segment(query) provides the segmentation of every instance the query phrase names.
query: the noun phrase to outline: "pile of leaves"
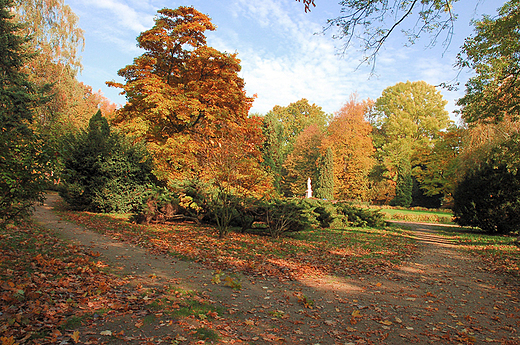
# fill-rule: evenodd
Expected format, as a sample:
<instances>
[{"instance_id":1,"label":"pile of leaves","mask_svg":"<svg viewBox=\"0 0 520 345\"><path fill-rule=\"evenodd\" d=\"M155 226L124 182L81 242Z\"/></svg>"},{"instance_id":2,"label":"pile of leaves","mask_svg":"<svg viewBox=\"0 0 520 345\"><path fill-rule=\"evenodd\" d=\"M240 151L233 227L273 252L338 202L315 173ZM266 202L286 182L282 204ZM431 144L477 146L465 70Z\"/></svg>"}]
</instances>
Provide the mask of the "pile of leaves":
<instances>
[{"instance_id":1,"label":"pile of leaves","mask_svg":"<svg viewBox=\"0 0 520 345\"><path fill-rule=\"evenodd\" d=\"M332 273L340 275L349 275L367 271L383 273L385 269L399 265L401 261L413 254L416 247L414 241L404 232L390 228L382 229L367 228L359 229L352 228L339 230L321 229L301 231L289 237L276 238L250 233L243 234L232 232L225 238L219 238L216 229L210 226L203 226L191 223L184 223L144 225L133 224L116 217L85 212L64 212L63 215L75 222L114 238L147 248L153 251L203 263L211 268L232 270L254 275L278 277L280 279L294 279L303 274L315 274L320 275Z\"/></svg>"},{"instance_id":2,"label":"pile of leaves","mask_svg":"<svg viewBox=\"0 0 520 345\"><path fill-rule=\"evenodd\" d=\"M17 226L9 226L0 232L0 335L0 343L4 345L26 344L44 344L66 342L72 340L77 343L81 333L76 329L80 324L88 325L105 316L121 315L143 307L144 303L137 299L131 299L132 294L124 280L100 270L105 265L97 260L98 253L87 253L78 246L64 243L53 234L31 223L23 223Z\"/></svg>"}]
</instances>

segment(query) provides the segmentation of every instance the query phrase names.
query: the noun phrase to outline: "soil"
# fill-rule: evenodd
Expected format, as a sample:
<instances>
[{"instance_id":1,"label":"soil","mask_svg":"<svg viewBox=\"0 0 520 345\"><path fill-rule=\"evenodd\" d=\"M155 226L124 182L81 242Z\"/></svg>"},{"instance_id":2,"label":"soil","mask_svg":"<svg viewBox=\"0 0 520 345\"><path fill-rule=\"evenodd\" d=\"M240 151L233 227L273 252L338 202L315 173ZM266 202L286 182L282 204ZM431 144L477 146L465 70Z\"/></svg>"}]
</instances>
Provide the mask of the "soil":
<instances>
[{"instance_id":1,"label":"soil","mask_svg":"<svg viewBox=\"0 0 520 345\"><path fill-rule=\"evenodd\" d=\"M218 330L220 338L213 343L242 343L261 344L274 343L297 344L488 344L520 344L520 322L519 283L512 278L487 270L479 259L459 250L445 238L436 234L441 225L412 223L400 224L414 231L419 244L418 254L397 269L375 274L354 275L349 277L306 277L293 281L282 281L267 277L233 275L242 284L239 290L211 283L216 272L197 263L152 254L141 248L109 238L72 223L60 219L52 210L59 198L56 194L49 194L44 205L36 207L34 218L39 224L56 231L65 238L100 254L100 259L135 286L158 287L167 285L194 291L222 311L222 315L211 323L193 317L188 320L171 320L165 316L147 325L139 321L144 314L129 315L111 318L103 318L81 331L83 343L177 344L194 343L190 331L206 326ZM118 338L99 335L105 330L126 335Z\"/></svg>"}]
</instances>

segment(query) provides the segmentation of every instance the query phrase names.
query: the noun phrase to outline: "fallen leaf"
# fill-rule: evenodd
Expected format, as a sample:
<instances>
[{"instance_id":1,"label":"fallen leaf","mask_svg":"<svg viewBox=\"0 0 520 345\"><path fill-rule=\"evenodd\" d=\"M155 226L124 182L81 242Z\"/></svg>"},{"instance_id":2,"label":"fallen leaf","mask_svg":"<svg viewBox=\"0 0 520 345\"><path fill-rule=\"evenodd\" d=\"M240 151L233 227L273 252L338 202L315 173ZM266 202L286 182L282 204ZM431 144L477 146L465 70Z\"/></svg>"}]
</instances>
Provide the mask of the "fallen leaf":
<instances>
[{"instance_id":1,"label":"fallen leaf","mask_svg":"<svg viewBox=\"0 0 520 345\"><path fill-rule=\"evenodd\" d=\"M388 326L393 324L391 321L387 320L379 322L384 325L387 325Z\"/></svg>"},{"instance_id":2,"label":"fallen leaf","mask_svg":"<svg viewBox=\"0 0 520 345\"><path fill-rule=\"evenodd\" d=\"M112 334L112 331L108 330L107 330L100 332L100 335L109 336L113 335Z\"/></svg>"},{"instance_id":3,"label":"fallen leaf","mask_svg":"<svg viewBox=\"0 0 520 345\"><path fill-rule=\"evenodd\" d=\"M360 311L356 309L355 311L354 309L351 315L354 317L358 317L358 318L362 317L361 313Z\"/></svg>"},{"instance_id":4,"label":"fallen leaf","mask_svg":"<svg viewBox=\"0 0 520 345\"><path fill-rule=\"evenodd\" d=\"M77 331L74 331L71 337L74 342L77 343L79 341L79 337L80 335L79 331L75 330Z\"/></svg>"}]
</instances>

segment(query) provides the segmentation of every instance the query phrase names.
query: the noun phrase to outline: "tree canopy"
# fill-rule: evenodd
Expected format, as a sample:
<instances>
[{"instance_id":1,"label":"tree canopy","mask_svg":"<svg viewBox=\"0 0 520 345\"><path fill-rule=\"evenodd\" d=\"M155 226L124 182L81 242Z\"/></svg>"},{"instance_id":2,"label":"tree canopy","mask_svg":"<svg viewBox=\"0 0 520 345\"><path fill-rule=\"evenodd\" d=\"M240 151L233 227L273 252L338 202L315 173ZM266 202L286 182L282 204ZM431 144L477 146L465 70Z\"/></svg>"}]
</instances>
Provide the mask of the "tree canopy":
<instances>
[{"instance_id":1,"label":"tree canopy","mask_svg":"<svg viewBox=\"0 0 520 345\"><path fill-rule=\"evenodd\" d=\"M245 94L243 79L238 76L241 66L236 54L223 53L206 45L205 31L216 30L209 17L190 7L181 7L173 10L165 8L158 11L154 27L138 35L138 46L146 50L142 55L134 59L134 63L119 70L118 74L125 79L125 84L107 82L109 86L120 87L128 102L117 114L115 122L132 135L145 139L156 160L156 174L162 180L166 181L196 178L210 179L218 176L224 166L217 164L207 167L208 162L215 162L215 151L231 153L231 148L237 154L240 149L250 157L259 156L261 143L261 128L254 118L247 117L253 100ZM249 159L241 159L237 163L247 164L249 171L260 169L259 159L253 165Z\"/></svg>"},{"instance_id":2,"label":"tree canopy","mask_svg":"<svg viewBox=\"0 0 520 345\"><path fill-rule=\"evenodd\" d=\"M464 120L469 123L473 123L479 120L490 121L500 121L507 117L518 119L520 114L520 0L510 0L501 7L496 18L485 16L480 20L474 22L475 30L475 35L467 38L458 57L457 65L461 67L471 67L477 74L466 83L466 94L457 103L462 106L461 113Z\"/></svg>"},{"instance_id":3,"label":"tree canopy","mask_svg":"<svg viewBox=\"0 0 520 345\"><path fill-rule=\"evenodd\" d=\"M49 158L40 138L32 129L33 117L33 108L45 100L45 89L40 89L30 82L23 68L27 60L32 55L27 52L27 39L21 36L21 26L12 20L13 16L10 11L12 0L0 0L0 128L0 226L7 220L16 219L27 214L33 202L42 200L46 180L45 174L49 172L48 167Z\"/></svg>"},{"instance_id":4,"label":"tree canopy","mask_svg":"<svg viewBox=\"0 0 520 345\"><path fill-rule=\"evenodd\" d=\"M442 32L446 32L445 43L450 41L457 16L452 10L452 5L459 0L385 0L381 1L365 0L343 0L338 3L342 6L339 17L328 19L327 29L337 28L339 32L335 37L344 40L343 50L349 49L355 41L360 41L365 53L363 61L374 65L379 51L390 36L396 31L400 29L407 39L412 45L422 34L430 35L430 44L435 44ZM404 24L408 18L413 24L408 30ZM309 2L305 1L306 9L310 8Z\"/></svg>"},{"instance_id":5,"label":"tree canopy","mask_svg":"<svg viewBox=\"0 0 520 345\"><path fill-rule=\"evenodd\" d=\"M389 172L388 177L397 182L396 190L411 193L411 179L407 176L400 176L404 173L411 174L411 168L421 164L424 160L423 154L431 149L440 136L442 130L446 129L451 123L448 113L444 108L447 103L439 92L432 86L423 81L412 82L408 81L406 83L400 82L393 86L386 88L376 102L374 124L376 128L375 140L378 144L380 160ZM409 200L409 196L403 197L397 196L402 200ZM400 186L399 183L406 183L406 186Z\"/></svg>"}]
</instances>

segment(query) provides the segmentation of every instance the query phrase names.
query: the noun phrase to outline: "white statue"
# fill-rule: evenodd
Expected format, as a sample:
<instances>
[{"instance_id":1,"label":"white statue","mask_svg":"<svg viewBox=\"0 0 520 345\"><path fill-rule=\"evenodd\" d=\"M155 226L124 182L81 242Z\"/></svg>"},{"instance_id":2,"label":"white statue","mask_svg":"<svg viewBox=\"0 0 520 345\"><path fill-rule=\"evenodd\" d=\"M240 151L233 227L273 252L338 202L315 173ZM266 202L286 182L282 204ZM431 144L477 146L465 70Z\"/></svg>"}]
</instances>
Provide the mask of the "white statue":
<instances>
[{"instance_id":1,"label":"white statue","mask_svg":"<svg viewBox=\"0 0 520 345\"><path fill-rule=\"evenodd\" d=\"M309 178L308 177L307 184L306 198L312 198L312 192L311 179Z\"/></svg>"}]
</instances>

